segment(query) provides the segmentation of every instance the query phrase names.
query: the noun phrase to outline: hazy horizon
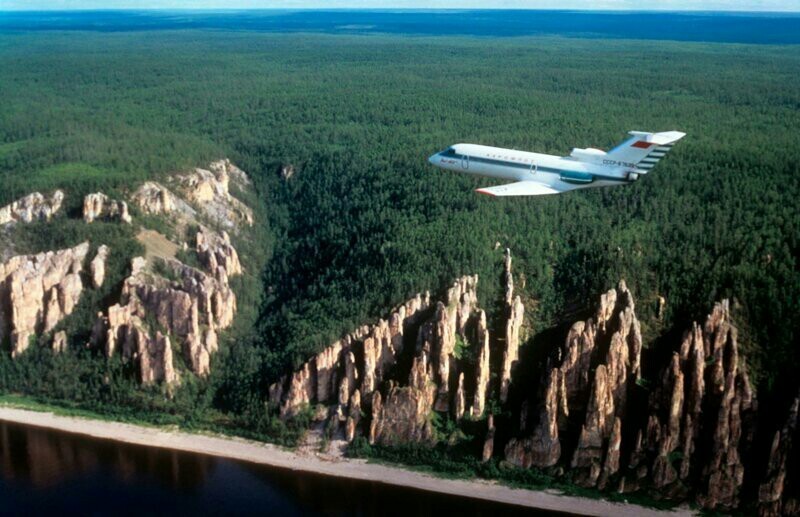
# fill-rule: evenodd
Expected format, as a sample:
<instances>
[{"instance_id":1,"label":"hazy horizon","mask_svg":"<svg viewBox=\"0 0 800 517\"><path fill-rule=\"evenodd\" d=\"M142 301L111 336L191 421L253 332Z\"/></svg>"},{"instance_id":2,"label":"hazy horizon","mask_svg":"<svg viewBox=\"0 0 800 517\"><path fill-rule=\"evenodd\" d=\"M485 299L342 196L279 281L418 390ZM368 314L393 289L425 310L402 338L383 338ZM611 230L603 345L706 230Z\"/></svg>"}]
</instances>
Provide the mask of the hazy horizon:
<instances>
[{"instance_id":1,"label":"hazy horizon","mask_svg":"<svg viewBox=\"0 0 800 517\"><path fill-rule=\"evenodd\" d=\"M391 2L372 1L336 0L318 3L304 0L276 0L268 3L255 0L241 0L225 3L214 0L172 0L168 2L146 1L56 0L26 1L22 0L0 0L0 11L57 11L136 10L169 11L187 10L198 11L294 10L398 10L421 11L452 10L535 10L604 12L612 11L623 12L660 12L777 13L800 13L800 0L732 1L714 1L696 2L689 0L670 0L660 3L656 8L642 8L640 3L629 0L610 0L595 2L585 0L532 2L523 0L503 0L495 2L480 0L434 0L430 3L417 0L395 0Z\"/></svg>"}]
</instances>

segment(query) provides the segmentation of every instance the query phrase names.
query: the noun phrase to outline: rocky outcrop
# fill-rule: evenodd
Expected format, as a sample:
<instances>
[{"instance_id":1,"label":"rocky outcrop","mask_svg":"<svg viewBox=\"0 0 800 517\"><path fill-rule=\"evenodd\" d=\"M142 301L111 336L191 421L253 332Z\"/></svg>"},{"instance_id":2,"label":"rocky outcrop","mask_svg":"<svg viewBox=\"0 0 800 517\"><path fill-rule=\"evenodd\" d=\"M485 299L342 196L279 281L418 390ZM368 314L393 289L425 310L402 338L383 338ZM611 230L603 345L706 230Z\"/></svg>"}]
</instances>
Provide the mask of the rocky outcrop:
<instances>
[{"instance_id":1,"label":"rocky outcrop","mask_svg":"<svg viewBox=\"0 0 800 517\"><path fill-rule=\"evenodd\" d=\"M125 201L115 200L100 192L86 195L83 202L83 218L86 223L92 223L93 221L102 219L120 221L127 224L132 224L132 219L129 213L128 206Z\"/></svg>"},{"instance_id":2,"label":"rocky outcrop","mask_svg":"<svg viewBox=\"0 0 800 517\"><path fill-rule=\"evenodd\" d=\"M144 386L162 382L169 386L179 383L179 377L174 367L170 340L159 330L152 329L147 308L136 293L136 283L140 282L146 264L143 259L135 259L132 274L125 282L123 290L123 303L108 307L107 316L98 319L93 336L96 345L103 344L106 355L110 357L119 351L124 361L132 361L137 367L140 381Z\"/></svg>"},{"instance_id":3,"label":"rocky outcrop","mask_svg":"<svg viewBox=\"0 0 800 517\"><path fill-rule=\"evenodd\" d=\"M243 272L237 251L232 245L229 235L223 231L221 235L206 229L201 229L196 236L196 250L199 260L208 271L216 271L218 267L222 267L228 276L240 275Z\"/></svg>"},{"instance_id":4,"label":"rocky outcrop","mask_svg":"<svg viewBox=\"0 0 800 517\"><path fill-rule=\"evenodd\" d=\"M131 274L124 283L120 302L108 308L106 315L102 315L93 333L95 346L102 346L109 357L120 351L124 360L134 360L138 366L141 383L147 384L159 382L175 383L179 380L174 368L170 337L176 339L189 369L201 377L209 374L211 355L218 349L218 332L231 326L237 309L236 298L228 283L229 275L242 273L238 257L227 236L221 237L207 230L198 232L198 253L207 271L202 271L188 266L174 259L151 259L151 265L142 257L133 260Z\"/></svg>"},{"instance_id":5,"label":"rocky outcrop","mask_svg":"<svg viewBox=\"0 0 800 517\"><path fill-rule=\"evenodd\" d=\"M570 464L578 482L587 486L596 486L606 465L616 471L618 460L607 459L607 445L612 438L616 417L623 417L627 394L638 377L641 348L641 335L635 315L633 297L622 281L619 287L603 294L595 318L573 324L568 333L565 343L548 361L544 383L540 390L538 416L531 435L512 438L506 446L506 461L522 467L551 467L560 461L562 453L560 433L568 427L568 417L583 415L580 434ZM591 374L592 360L597 351L607 347L605 357L596 367L593 378ZM604 480L613 473L605 471Z\"/></svg>"},{"instance_id":6,"label":"rocky outcrop","mask_svg":"<svg viewBox=\"0 0 800 517\"><path fill-rule=\"evenodd\" d=\"M511 438L505 449L505 457L508 462L523 468L535 467L550 467L557 463L561 455L561 447L559 439L559 424L568 414L563 372L556 367L549 370L544 399L540 406L538 422L531 437L523 438Z\"/></svg>"},{"instance_id":7,"label":"rocky outcrop","mask_svg":"<svg viewBox=\"0 0 800 517\"><path fill-rule=\"evenodd\" d=\"M737 507L744 478L743 450L747 449L752 438L751 422L757 406L743 360L739 355L736 330L731 321L728 300L717 304L702 327L696 324L686 333L678 351L673 356L649 402L651 412L646 429L642 429L644 451L655 458L650 468L654 486L666 494L679 497L693 489L700 504L707 509ZM641 468L645 468L642 458L638 458ZM673 460L674 455L680 457L679 461Z\"/></svg>"},{"instance_id":8,"label":"rocky outcrop","mask_svg":"<svg viewBox=\"0 0 800 517\"><path fill-rule=\"evenodd\" d=\"M71 314L79 300L83 290L81 275L85 258L89 250L89 243L84 243L72 248L33 255L15 256L0 266L0 342L9 340L13 358L26 350L34 337L43 333L50 332L62 319Z\"/></svg>"},{"instance_id":9,"label":"rocky outcrop","mask_svg":"<svg viewBox=\"0 0 800 517\"><path fill-rule=\"evenodd\" d=\"M164 214L168 214L176 210L178 201L175 195L162 185L156 182L144 182L134 193L132 197L133 201L143 213L155 215Z\"/></svg>"},{"instance_id":10,"label":"rocky outcrop","mask_svg":"<svg viewBox=\"0 0 800 517\"><path fill-rule=\"evenodd\" d=\"M64 193L60 190L56 190L48 200L45 196L38 192L30 194L6 206L0 208L0 226L15 222L28 223L38 220L45 220L49 221L60 209L64 198Z\"/></svg>"},{"instance_id":11,"label":"rocky outcrop","mask_svg":"<svg viewBox=\"0 0 800 517\"><path fill-rule=\"evenodd\" d=\"M57 353L62 352L66 350L68 345L67 336L65 331L60 331L54 334L52 344L52 350Z\"/></svg>"},{"instance_id":12,"label":"rocky outcrop","mask_svg":"<svg viewBox=\"0 0 800 517\"><path fill-rule=\"evenodd\" d=\"M481 461L485 463L493 458L495 434L496 431L494 423L494 417L490 414L487 418L487 432L485 436L482 451Z\"/></svg>"},{"instance_id":13,"label":"rocky outcrop","mask_svg":"<svg viewBox=\"0 0 800 517\"><path fill-rule=\"evenodd\" d=\"M596 486L601 475L607 477L615 472L606 472L603 467L603 459L608 453L608 444L613 432L616 418L624 418L627 405L627 398L640 374L639 368L642 343L640 328L635 315L633 297L624 282L620 282L618 289L609 291L601 297L601 303L597 314L598 328L594 333L596 341L590 349L601 346L604 338L610 334L610 341L604 361L596 368L585 418L571 464L576 471L576 478L581 485ZM586 321L583 327L592 326L592 321ZM575 352L569 352L567 357L575 357ZM580 338L574 345L582 346ZM581 369L578 379L583 375Z\"/></svg>"},{"instance_id":14,"label":"rocky outcrop","mask_svg":"<svg viewBox=\"0 0 800 517\"><path fill-rule=\"evenodd\" d=\"M105 280L106 268L106 264L110 251L109 247L105 245L102 245L98 247L96 255L90 264L90 273L93 288L97 289L101 287Z\"/></svg>"},{"instance_id":15,"label":"rocky outcrop","mask_svg":"<svg viewBox=\"0 0 800 517\"><path fill-rule=\"evenodd\" d=\"M521 467L550 467L569 460L569 477L582 486L632 491L648 486L666 497L681 499L693 493L699 504L707 509L736 508L744 477L743 451L749 448L756 404L743 358L739 356L736 331L732 324L728 301L716 304L704 325L693 325L661 371L660 379L642 408L644 389L640 387L642 359L642 336L632 294L623 281L618 287L602 294L595 317L572 324L563 346L556 349L547 360L544 377L538 395L524 400L519 425L509 430L512 435L504 449L506 461ZM561 435L579 423L580 431L572 450L565 450ZM525 433L528 407L539 407L532 432ZM776 499L771 486L764 485L764 501ZM643 419L636 414L642 410L646 413ZM638 405L631 407L633 397Z\"/></svg>"},{"instance_id":16,"label":"rocky outcrop","mask_svg":"<svg viewBox=\"0 0 800 517\"><path fill-rule=\"evenodd\" d=\"M199 168L188 174L179 177L181 188L189 201L214 222L223 228L230 230L236 230L241 223L250 226L254 223L252 210L243 203L231 195L230 188L231 180L241 187L249 185L249 179L246 174L226 159L210 163L207 170Z\"/></svg>"},{"instance_id":17,"label":"rocky outcrop","mask_svg":"<svg viewBox=\"0 0 800 517\"><path fill-rule=\"evenodd\" d=\"M796 515L800 513L800 498L797 479L791 479L789 473L793 458L797 458L798 428L798 417L800 406L800 392L790 407L788 418L781 430L776 431L773 439L768 461L766 475L758 490L759 513L760 517L778 517L782 515Z\"/></svg>"},{"instance_id":18,"label":"rocky outcrop","mask_svg":"<svg viewBox=\"0 0 800 517\"><path fill-rule=\"evenodd\" d=\"M478 418L482 416L485 410L491 376L490 367L490 338L487 323L486 313L482 310L479 310L477 319L476 340L476 344L478 348L478 354L475 369L475 391L472 405L469 411L474 418Z\"/></svg>"},{"instance_id":19,"label":"rocky outcrop","mask_svg":"<svg viewBox=\"0 0 800 517\"><path fill-rule=\"evenodd\" d=\"M509 387L511 382L512 369L518 358L518 352L520 336L520 330L524 315L524 307L519 296L514 297L513 276L511 270L511 264L512 260L510 250L506 249L504 272L506 287L505 295L506 313L505 338L504 343L499 397L502 404L507 401Z\"/></svg>"},{"instance_id":20,"label":"rocky outcrop","mask_svg":"<svg viewBox=\"0 0 800 517\"><path fill-rule=\"evenodd\" d=\"M454 418L460 418L467 413L467 401L472 400L471 413L483 413L489 379L489 345L485 314L477 308L477 277L462 277L448 290L444 300L431 306L429 294L415 296L392 312L387 319L359 329L325 349L295 373L270 387L270 400L284 418L294 415L304 406L316 404L328 405L334 422L345 421L344 437L350 440L358 434L358 425L363 423L363 432L371 442L386 445L406 442L431 443L435 434L432 422L434 407L452 413ZM458 357L465 347L479 348L484 355L476 369L478 389L467 390L465 373ZM401 355L408 355L410 363L406 384L386 380L388 374L398 378L396 367ZM366 421L358 417L365 400L369 409ZM406 351L407 343L416 343Z\"/></svg>"},{"instance_id":21,"label":"rocky outcrop","mask_svg":"<svg viewBox=\"0 0 800 517\"><path fill-rule=\"evenodd\" d=\"M272 385L269 390L270 406L278 409L283 418L292 417L305 407L327 407L327 412L316 409L315 413L328 416L330 429L338 429L343 425L342 435L347 441L362 433L372 444L389 445L404 443L433 443L437 438L434 422L436 412L455 421L467 418L481 418L485 413L493 379L501 371L491 372L492 365L501 361L490 358L493 347L485 312L478 307L477 290L478 276L465 276L457 280L444 294L440 301L431 302L429 294L415 296L373 325L363 326L327 347L299 369ZM497 338L497 344L504 354L505 371L510 375L511 367L518 358L519 334L523 314L520 297L514 297L509 253L506 262L506 277L510 293L503 333ZM494 427L492 423L485 445L486 455L491 456L494 445Z\"/></svg>"},{"instance_id":22,"label":"rocky outcrop","mask_svg":"<svg viewBox=\"0 0 800 517\"><path fill-rule=\"evenodd\" d=\"M173 367L172 351L170 339L159 331L155 331L155 337L151 339L137 328L135 334L137 338L136 348L140 367L141 383L147 385L163 382L169 385L177 383L179 379Z\"/></svg>"},{"instance_id":23,"label":"rocky outcrop","mask_svg":"<svg viewBox=\"0 0 800 517\"><path fill-rule=\"evenodd\" d=\"M211 357L218 348L218 332L231 326L237 310L236 296L229 285L229 278L243 273L242 264L227 232L213 229L204 225L205 219L198 219L198 212L179 196L159 182L145 182L132 194L131 201L144 214L165 216L178 234L195 230L195 250L201 270L187 265L159 250L133 260L130 275L124 282L119 302L99 315L92 333L92 343L103 348L109 357L119 353L125 361L134 361L138 368L140 381L144 384L164 383L175 384L180 380L173 363L173 345L194 375L205 376L209 374ZM230 195L228 187L231 178L242 189L250 183L243 172L226 160L210 164L210 171L198 169L193 173L172 178L168 182L204 210L207 205L214 206L223 198L225 203L236 205L242 213L251 214L251 210ZM113 217L127 213L127 205L99 193L87 196L84 201L84 216L88 223L100 217ZM96 287L103 284L109 249L102 245L91 265L91 280Z\"/></svg>"},{"instance_id":24,"label":"rocky outcrop","mask_svg":"<svg viewBox=\"0 0 800 517\"><path fill-rule=\"evenodd\" d=\"M231 326L237 309L236 297L229 284L230 277L243 274L243 265L226 229L238 230L241 223L253 225L252 210L232 195L243 191L251 184L246 174L225 159L189 173L165 178L165 183L145 182L130 194L130 201L139 213L160 217L172 236L193 235L197 261L193 261L187 242L171 242L169 237L152 231L159 239L140 238L146 249L148 259L140 257L133 260L130 275L124 280L118 302L100 311L91 332L91 343L102 348L109 357L119 353L125 361L134 361L142 384L165 383L172 386L180 380L173 363L173 347L192 372L201 376L209 375L211 357L218 347L218 332ZM74 308L84 287L82 278L96 290L107 282L107 265L112 250L101 244L85 272L83 268L90 245L85 243L71 249L26 256L13 256L0 265L0 342L9 342L13 357L23 352L35 336L51 332ZM57 190L50 200L36 192L0 210L0 224L17 221L28 222L38 219L48 219L60 209L64 195ZM84 196L82 216L87 224L100 220L117 220L128 224L132 222L127 202L99 192ZM64 351L69 338L63 330L50 337L53 351ZM173 258L181 247L187 254L186 262L199 264L197 269ZM0 250L5 258L14 254L13 246L4 246ZM195 210L181 195L197 204L200 210Z\"/></svg>"},{"instance_id":25,"label":"rocky outcrop","mask_svg":"<svg viewBox=\"0 0 800 517\"><path fill-rule=\"evenodd\" d=\"M385 403L381 402L380 392L375 392L372 407L372 423L369 438L370 444L394 445L410 443L429 443L433 441L434 433L431 416L433 397L432 390L420 385L401 387L392 384L388 390Z\"/></svg>"},{"instance_id":26,"label":"rocky outcrop","mask_svg":"<svg viewBox=\"0 0 800 517\"><path fill-rule=\"evenodd\" d=\"M293 416L306 405L319 403L324 404L330 403L335 396L338 401L340 391L349 398L358 389L360 403L363 398L371 397L377 385L382 381L384 373L394 364L403 347L405 327L413 322L420 311L426 310L430 302L429 293L412 298L392 312L387 320L381 320L375 325L362 327L326 348L298 371L274 384L270 387L270 402L279 408L283 417Z\"/></svg>"},{"instance_id":27,"label":"rocky outcrop","mask_svg":"<svg viewBox=\"0 0 800 517\"><path fill-rule=\"evenodd\" d=\"M124 359L139 361L141 382L158 381L172 382L172 353L165 351L170 340L153 334L156 329L145 322L153 321L169 335L177 339L191 371L200 376L209 374L210 356L217 350L218 342L217 332L230 326L236 311L236 298L229 286L227 273L222 266L217 266L214 276L188 266L176 260L153 259L155 267L149 267L144 258L138 258L133 261L131 275L125 280L120 302L108 308L104 324L106 331L104 342L105 353L110 357L120 348ZM162 276L159 271L170 277Z\"/></svg>"}]
</instances>

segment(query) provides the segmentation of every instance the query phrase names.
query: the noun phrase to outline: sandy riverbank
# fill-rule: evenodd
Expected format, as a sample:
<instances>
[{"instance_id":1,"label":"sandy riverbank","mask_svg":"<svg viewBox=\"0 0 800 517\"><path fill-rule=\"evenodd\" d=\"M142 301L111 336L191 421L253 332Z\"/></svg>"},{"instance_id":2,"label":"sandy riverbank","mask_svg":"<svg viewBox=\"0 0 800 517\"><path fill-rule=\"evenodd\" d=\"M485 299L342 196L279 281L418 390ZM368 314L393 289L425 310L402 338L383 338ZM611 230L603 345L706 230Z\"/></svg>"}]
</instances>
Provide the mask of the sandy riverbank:
<instances>
[{"instance_id":1,"label":"sandy riverbank","mask_svg":"<svg viewBox=\"0 0 800 517\"><path fill-rule=\"evenodd\" d=\"M619 517L685 515L692 514L684 509L667 512L637 506L558 494L554 492L517 489L481 480L469 481L438 478L423 473L352 459L332 461L309 454L299 454L273 445L241 439L192 433L106 421L55 415L54 414L0 406L0 420L29 425L139 445L172 449L246 461L281 468L354 479L378 482L459 496L471 497L534 508L579 514Z\"/></svg>"}]
</instances>

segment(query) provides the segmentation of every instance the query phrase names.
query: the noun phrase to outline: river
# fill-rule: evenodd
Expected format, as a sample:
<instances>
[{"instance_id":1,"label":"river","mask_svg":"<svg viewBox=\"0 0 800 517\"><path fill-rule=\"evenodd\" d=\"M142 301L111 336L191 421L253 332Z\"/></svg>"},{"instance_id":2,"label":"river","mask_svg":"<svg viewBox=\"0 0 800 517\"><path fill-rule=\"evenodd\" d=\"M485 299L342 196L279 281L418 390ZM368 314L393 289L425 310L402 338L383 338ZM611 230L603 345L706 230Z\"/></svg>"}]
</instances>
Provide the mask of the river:
<instances>
[{"instance_id":1,"label":"river","mask_svg":"<svg viewBox=\"0 0 800 517\"><path fill-rule=\"evenodd\" d=\"M0 510L3 514L118 515L168 514L172 515L197 514L321 515L362 516L376 515L439 516L453 514L461 516L518 515L556 515L550 512L536 512L518 507L391 486L375 482L357 481L272 468L198 454L126 444L40 428L0 421Z\"/></svg>"}]
</instances>

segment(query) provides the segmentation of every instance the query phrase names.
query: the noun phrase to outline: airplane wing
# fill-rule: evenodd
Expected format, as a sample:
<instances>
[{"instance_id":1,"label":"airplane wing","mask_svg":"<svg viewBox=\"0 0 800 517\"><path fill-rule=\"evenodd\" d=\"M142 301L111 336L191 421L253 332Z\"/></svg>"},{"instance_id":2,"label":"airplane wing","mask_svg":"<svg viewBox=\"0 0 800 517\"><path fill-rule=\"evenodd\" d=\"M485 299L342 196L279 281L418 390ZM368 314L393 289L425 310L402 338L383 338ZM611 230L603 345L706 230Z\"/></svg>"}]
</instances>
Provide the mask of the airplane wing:
<instances>
[{"instance_id":1,"label":"airplane wing","mask_svg":"<svg viewBox=\"0 0 800 517\"><path fill-rule=\"evenodd\" d=\"M476 189L476 192L493 196L531 196L557 194L561 192L545 184L534 181L523 181L519 182L491 187Z\"/></svg>"}]
</instances>

